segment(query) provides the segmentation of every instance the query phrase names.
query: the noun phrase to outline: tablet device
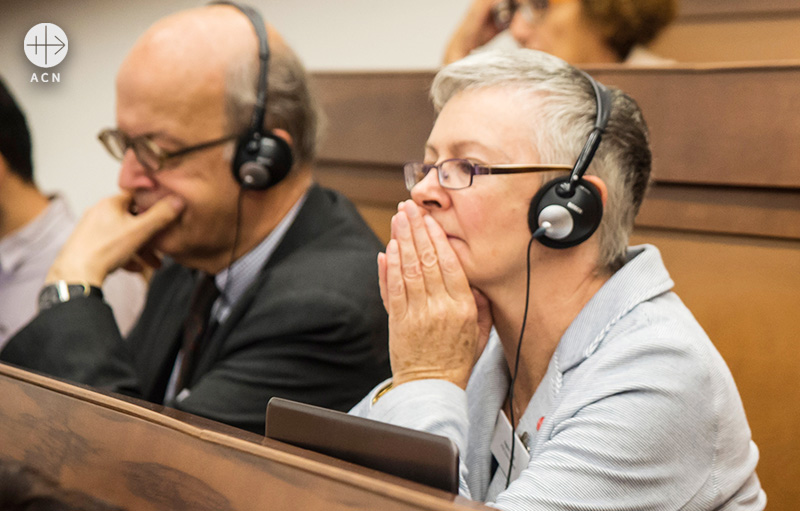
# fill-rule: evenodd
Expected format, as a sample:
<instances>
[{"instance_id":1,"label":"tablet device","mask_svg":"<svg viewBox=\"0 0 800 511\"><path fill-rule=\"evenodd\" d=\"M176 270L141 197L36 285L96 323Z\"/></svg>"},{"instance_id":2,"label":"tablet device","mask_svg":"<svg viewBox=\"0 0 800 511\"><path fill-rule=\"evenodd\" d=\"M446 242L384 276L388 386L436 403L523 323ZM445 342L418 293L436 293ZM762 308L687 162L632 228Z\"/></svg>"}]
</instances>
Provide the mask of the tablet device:
<instances>
[{"instance_id":1,"label":"tablet device","mask_svg":"<svg viewBox=\"0 0 800 511\"><path fill-rule=\"evenodd\" d=\"M273 398L268 402L266 418L266 437L366 467L441 489L458 494L458 449L453 441L445 437L350 415L344 413L280 398Z\"/></svg>"}]
</instances>

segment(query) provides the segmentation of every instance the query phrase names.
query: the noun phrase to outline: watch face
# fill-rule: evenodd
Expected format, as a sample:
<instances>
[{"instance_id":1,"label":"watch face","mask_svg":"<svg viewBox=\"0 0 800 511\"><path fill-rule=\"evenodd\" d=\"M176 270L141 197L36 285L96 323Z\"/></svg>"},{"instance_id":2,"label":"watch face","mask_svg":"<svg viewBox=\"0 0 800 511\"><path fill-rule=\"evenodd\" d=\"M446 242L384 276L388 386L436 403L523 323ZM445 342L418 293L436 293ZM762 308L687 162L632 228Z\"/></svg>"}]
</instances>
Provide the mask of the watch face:
<instances>
[{"instance_id":1,"label":"watch face","mask_svg":"<svg viewBox=\"0 0 800 511\"><path fill-rule=\"evenodd\" d=\"M40 311L48 308L57 303L61 302L58 292L57 286L54 284L44 287L40 293L38 305Z\"/></svg>"},{"instance_id":2,"label":"watch face","mask_svg":"<svg viewBox=\"0 0 800 511\"><path fill-rule=\"evenodd\" d=\"M75 284L68 284L62 280L43 288L39 296L39 311L44 310L51 307L56 304L68 301L77 297L96 297L102 300L103 296L101 288L92 286L85 283Z\"/></svg>"}]
</instances>

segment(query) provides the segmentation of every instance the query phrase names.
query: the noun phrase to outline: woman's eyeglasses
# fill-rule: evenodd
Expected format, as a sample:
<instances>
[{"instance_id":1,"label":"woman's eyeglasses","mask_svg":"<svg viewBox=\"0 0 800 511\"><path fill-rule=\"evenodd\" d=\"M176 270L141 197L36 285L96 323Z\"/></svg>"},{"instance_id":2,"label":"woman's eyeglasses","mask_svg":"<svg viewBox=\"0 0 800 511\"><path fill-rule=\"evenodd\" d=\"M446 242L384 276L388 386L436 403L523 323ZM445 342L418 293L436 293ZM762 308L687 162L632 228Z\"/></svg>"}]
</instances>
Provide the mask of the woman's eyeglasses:
<instances>
[{"instance_id":1,"label":"woman's eyeglasses","mask_svg":"<svg viewBox=\"0 0 800 511\"><path fill-rule=\"evenodd\" d=\"M477 164L465 159L449 159L437 164L430 164L419 162L407 162L403 167L406 187L409 191L427 175L430 170L436 169L440 186L444 188L454 190L463 189L471 186L475 175L506 174L557 171L572 171L572 165L526 164L513 164L487 165Z\"/></svg>"}]
</instances>

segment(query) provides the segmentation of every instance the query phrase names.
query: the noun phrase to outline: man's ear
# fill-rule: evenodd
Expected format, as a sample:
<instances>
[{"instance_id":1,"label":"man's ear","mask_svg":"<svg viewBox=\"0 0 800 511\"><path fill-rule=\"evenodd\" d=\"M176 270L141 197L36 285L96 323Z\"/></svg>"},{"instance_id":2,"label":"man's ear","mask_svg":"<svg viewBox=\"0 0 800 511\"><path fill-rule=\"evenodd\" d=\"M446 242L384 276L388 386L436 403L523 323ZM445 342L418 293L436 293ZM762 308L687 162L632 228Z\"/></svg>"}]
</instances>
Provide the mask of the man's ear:
<instances>
[{"instance_id":1,"label":"man's ear","mask_svg":"<svg viewBox=\"0 0 800 511\"><path fill-rule=\"evenodd\" d=\"M600 193L603 207L605 208L607 202L608 192L607 187L603 180L598 177L594 175L584 175L583 179L593 184L597 188Z\"/></svg>"},{"instance_id":2,"label":"man's ear","mask_svg":"<svg viewBox=\"0 0 800 511\"><path fill-rule=\"evenodd\" d=\"M271 130L271 132L273 135L282 139L290 146L290 148L294 149L293 140L290 134L285 130L278 128Z\"/></svg>"}]
</instances>

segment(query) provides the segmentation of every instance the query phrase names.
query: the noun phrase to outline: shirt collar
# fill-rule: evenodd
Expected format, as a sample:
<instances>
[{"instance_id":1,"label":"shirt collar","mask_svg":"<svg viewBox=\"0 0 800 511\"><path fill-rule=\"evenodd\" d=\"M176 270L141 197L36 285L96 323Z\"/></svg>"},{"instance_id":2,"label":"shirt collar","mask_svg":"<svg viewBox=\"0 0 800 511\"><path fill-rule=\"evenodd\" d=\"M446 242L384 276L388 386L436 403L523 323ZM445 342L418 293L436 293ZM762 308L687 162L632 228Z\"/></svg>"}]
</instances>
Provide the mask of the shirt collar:
<instances>
[{"instance_id":1,"label":"shirt collar","mask_svg":"<svg viewBox=\"0 0 800 511\"><path fill-rule=\"evenodd\" d=\"M212 316L216 321L221 322L227 318L233 306L242 296L246 290L255 280L260 270L264 267L295 219L307 197L307 191L292 207L271 232L255 247L228 267L216 274L215 281L220 293L220 298L216 301L212 310Z\"/></svg>"},{"instance_id":2,"label":"shirt collar","mask_svg":"<svg viewBox=\"0 0 800 511\"><path fill-rule=\"evenodd\" d=\"M642 245L628 248L626 264L612 276L590 300L569 326L556 349L560 372L564 372L577 365L587 358L597 349L613 326L637 305L671 290L674 285L661 259L660 253L656 247L651 245Z\"/></svg>"},{"instance_id":3,"label":"shirt collar","mask_svg":"<svg viewBox=\"0 0 800 511\"><path fill-rule=\"evenodd\" d=\"M71 217L68 209L65 200L58 196L52 196L48 207L30 222L0 240L0 271L7 273L14 272L24 263L26 258L32 253L38 252L52 240L58 238L61 221L64 217Z\"/></svg>"}]
</instances>

